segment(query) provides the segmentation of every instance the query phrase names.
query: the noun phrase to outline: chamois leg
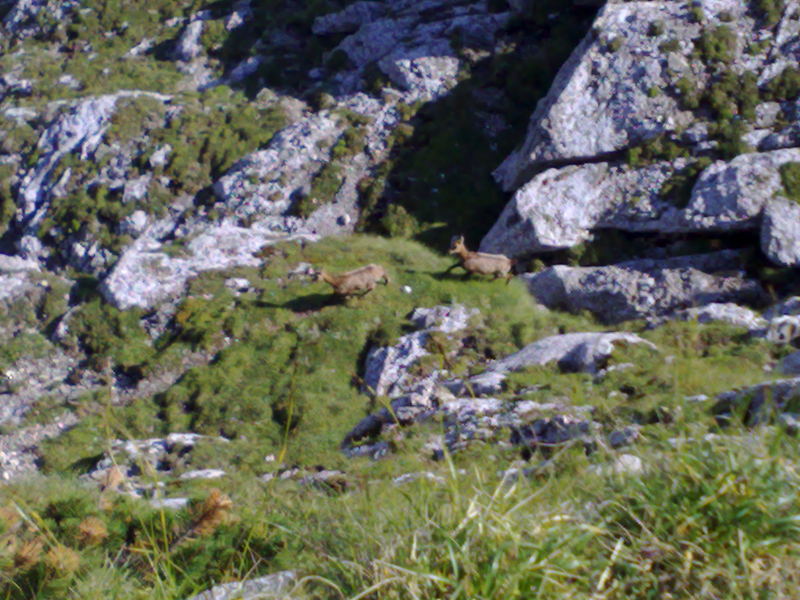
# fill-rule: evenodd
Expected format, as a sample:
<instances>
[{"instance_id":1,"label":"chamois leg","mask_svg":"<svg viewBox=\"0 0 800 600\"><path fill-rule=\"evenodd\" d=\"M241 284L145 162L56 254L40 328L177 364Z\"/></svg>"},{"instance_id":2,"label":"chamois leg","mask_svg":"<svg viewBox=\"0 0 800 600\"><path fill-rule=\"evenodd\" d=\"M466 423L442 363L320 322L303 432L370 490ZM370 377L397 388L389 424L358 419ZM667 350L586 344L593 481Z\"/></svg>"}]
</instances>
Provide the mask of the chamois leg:
<instances>
[{"instance_id":1,"label":"chamois leg","mask_svg":"<svg viewBox=\"0 0 800 600\"><path fill-rule=\"evenodd\" d=\"M462 267L463 266L459 263L455 263L443 272L445 273L443 274L447 274L449 273L454 269L458 267Z\"/></svg>"}]
</instances>

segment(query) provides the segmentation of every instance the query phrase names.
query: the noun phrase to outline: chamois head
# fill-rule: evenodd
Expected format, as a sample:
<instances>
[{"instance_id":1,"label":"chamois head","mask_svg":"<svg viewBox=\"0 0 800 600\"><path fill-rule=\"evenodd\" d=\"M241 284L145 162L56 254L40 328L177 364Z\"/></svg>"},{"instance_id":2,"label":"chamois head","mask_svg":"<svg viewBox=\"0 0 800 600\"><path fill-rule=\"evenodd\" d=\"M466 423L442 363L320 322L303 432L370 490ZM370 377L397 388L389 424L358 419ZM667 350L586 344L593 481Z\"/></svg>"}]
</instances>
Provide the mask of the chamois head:
<instances>
[{"instance_id":1,"label":"chamois head","mask_svg":"<svg viewBox=\"0 0 800 600\"><path fill-rule=\"evenodd\" d=\"M467 250L464 241L464 235L461 236L454 236L451 240L451 244L449 254L458 254Z\"/></svg>"}]
</instances>

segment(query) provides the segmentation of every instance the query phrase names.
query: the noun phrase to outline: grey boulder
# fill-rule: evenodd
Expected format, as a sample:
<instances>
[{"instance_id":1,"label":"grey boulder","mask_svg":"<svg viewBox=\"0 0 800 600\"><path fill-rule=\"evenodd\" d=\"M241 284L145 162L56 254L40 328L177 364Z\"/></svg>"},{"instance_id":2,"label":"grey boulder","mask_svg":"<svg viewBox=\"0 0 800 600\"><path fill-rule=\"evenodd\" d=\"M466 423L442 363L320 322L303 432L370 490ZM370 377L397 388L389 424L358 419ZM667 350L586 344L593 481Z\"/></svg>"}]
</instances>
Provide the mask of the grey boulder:
<instances>
[{"instance_id":1,"label":"grey boulder","mask_svg":"<svg viewBox=\"0 0 800 600\"><path fill-rule=\"evenodd\" d=\"M715 254L690 256L658 261L652 260L631 261L603 267L572 267L560 265L548 268L538 273L523 275L533 296L546 307L563 309L573 312L588 310L606 323L616 323L637 318L655 318L673 313L678 310L714 302L761 303L767 296L758 281L746 279L739 271L739 255L733 251L723 251ZM724 274L711 274L715 271L724 271Z\"/></svg>"}]
</instances>

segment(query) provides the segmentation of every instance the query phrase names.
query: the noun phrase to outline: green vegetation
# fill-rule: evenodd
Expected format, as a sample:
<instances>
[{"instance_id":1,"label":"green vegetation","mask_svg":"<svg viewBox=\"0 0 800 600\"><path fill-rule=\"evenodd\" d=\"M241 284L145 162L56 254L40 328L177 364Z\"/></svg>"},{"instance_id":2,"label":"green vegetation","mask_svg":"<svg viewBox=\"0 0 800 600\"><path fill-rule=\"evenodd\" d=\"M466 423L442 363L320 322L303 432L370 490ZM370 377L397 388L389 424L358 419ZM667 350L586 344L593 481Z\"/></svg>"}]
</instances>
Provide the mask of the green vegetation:
<instances>
[{"instance_id":1,"label":"green vegetation","mask_svg":"<svg viewBox=\"0 0 800 600\"><path fill-rule=\"evenodd\" d=\"M800 163L796 162L783 163L779 168L779 172L784 194L788 198L796 202L800 203Z\"/></svg>"},{"instance_id":2,"label":"green vegetation","mask_svg":"<svg viewBox=\"0 0 800 600\"><path fill-rule=\"evenodd\" d=\"M662 186L660 193L661 198L678 208L685 208L691 197L691 192L697 179L704 169L710 165L711 159L704 157L693 162L689 165L675 172Z\"/></svg>"},{"instance_id":3,"label":"green vegetation","mask_svg":"<svg viewBox=\"0 0 800 600\"><path fill-rule=\"evenodd\" d=\"M455 599L558 598L791 598L798 586L800 502L795 440L774 426L747 429L735 422L721 430L706 405L685 400L763 381L768 368L794 348L777 347L736 327L673 321L653 330L638 321L624 324L659 348L618 347L605 374L565 373L552 364L510 374L498 398L590 406L601 437L592 453L579 442L532 456L530 476L504 480L503 471L520 467L520 449L508 446L508 428L441 461L432 460L429 443L440 439L447 424L441 416L390 432L388 456L380 461L344 458L338 444L358 420L388 403L363 387L366 351L409 332L408 314L416 307L458 303L481 310L462 334L429 336L426 355L410 371L421 376L445 366L456 378L478 374L490 362L547 335L602 329L591 317L538 309L521 283L445 274L456 259L438 254L456 232L475 244L507 200L487 174L517 143L532 110L589 24L591 11L547 0L510 23L509 45L470 65L471 73L450 95L426 106L397 105L402 120L389 139L390 154L359 186L364 230L385 233L388 239L364 235L266 248L261 266L205 273L191 281L162 337L150 339L141 310L119 311L99 297L96 280L76 273L73 289L49 274L18 302L2 306L0 328L13 332L0 348L0 367L51 353L56 342L107 383L111 374L173 382L167 389L124 405L106 384L65 405L54 394L39 398L26 423L48 422L57 411L74 410L85 420L40 447L44 476L0 486L0 595L4 598L99 598L181 600L215 584L294 568L303 579L290 595L297 598ZM161 215L177 195L194 195L203 203L210 184L243 155L266 144L285 119L278 108L246 99L266 82L307 93L321 109L333 101L322 86L308 84L309 67L344 68L347 58L330 51L341 37L307 35L314 16L347 5L345 0L252 3L256 18L231 36L221 20L232 2L85 0L75 23L48 23L67 50L54 57L43 40L30 40L17 58L37 83L31 105L124 87L167 91L176 95L170 104L145 98L121 101L104 142L90 162L66 156L53 177L71 172L71 194L54 203L42 230L50 245L84 234L114 252L127 242L116 226L135 210ZM695 158L663 184L661 198L684 207L696 178L712 159L747 151L741 139L760 99L754 76L726 70L737 39L725 26L704 32L697 49L712 74L703 90L688 78L676 82L682 107L712 116L711 136L720 143L711 157ZM172 432L196 432L228 440L202 442L187 456L175 450L178 471L219 467L228 473L213 485L146 472L142 479L158 494L192 499L187 509L167 510L79 479L116 440L162 436ZM212 11L201 38L215 73L257 51L268 60L239 93L224 87L197 94L175 93L180 74L162 58L181 29L165 22L203 8ZM293 209L305 216L333 197L344 179L349 158L365 149L364 117L342 111L342 135L331 144L331 159ZM362 298L338 301L326 284L288 275L301 262L339 272L370 262L386 265L393 283ZM638 254L653 239L604 230L592 242L544 259L588 266ZM134 156L125 178L154 173L145 198L123 203L120 190L88 183L114 160L117 150ZM645 141L626 153L630 166L690 156L678 133ZM619 452L605 447L606 434L633 423L640 427L640 440L623 451L641 458L646 469L637 475L614 472ZM271 476L292 465L343 469L344 485L319 487ZM35 161L35 128L20 123L0 130L1 151ZM11 167L0 164L0 235L12 217ZM787 70L767 87L771 99L791 99L800 92L798 72ZM779 169L786 196L800 202L800 162ZM50 333L67 309L67 291L76 305L66 318L68 334L53 343ZM123 58L129 48L154 34L157 47L141 56ZM52 83L64 73L75 75L85 87L77 92ZM253 287L237 295L224 284L229 277L245 277ZM377 94L388 81L374 69L367 76ZM402 487L392 481L407 473L431 473ZM282 45L274 31L308 41ZM485 114L507 121L487 132ZM154 152L170 146L163 163L155 166ZM762 0L755 5L766 14L779 3ZM663 22L654 22L647 35L663 36ZM677 51L678 40L668 40L661 50ZM492 0L493 10L506 10L507 2ZM651 98L666 91L654 86L645 91ZM180 239L168 251L186 251ZM789 268L770 277L794 277ZM78 43L91 38L91 52Z\"/></svg>"},{"instance_id":4,"label":"green vegetation","mask_svg":"<svg viewBox=\"0 0 800 600\"><path fill-rule=\"evenodd\" d=\"M772 427L748 431L733 425L719 434L706 407L681 401L681 394L742 383L761 368L764 342L743 343L742 329L675 323L655 333L662 353L631 347L614 357L621 362L634 359L639 369L616 372L594 391L588 375L561 375L543 367L527 376L546 385L542 398L568 392L576 403L600 403L594 418L607 423L640 418L642 441L627 451L642 459L643 474L614 473L616 453L601 447L588 456L580 443L564 445L545 462L533 459L534 475L515 481L501 478L519 455L517 450L478 444L439 463L413 456L422 441L410 433L397 443L396 454L380 462L349 461L346 490L340 492L277 479L266 482L235 474L209 484L184 482L180 491L193 499L187 510L155 510L144 501L108 492L100 494L86 483L52 477L3 486L1 516L8 546L4 592L12 597L91 597L99 591L121 599L180 599L222 581L243 579L291 568L306 578L291 594L297 598L353 597L378 590L381 598L407 598L410 589L420 598L499 599L535 593L543 597L626 598L651 596L753 598L753 590L789 597L797 585L800 483L793 467L797 441ZM423 477L400 488L392 483L393 476L422 469L442 478L441 484ZM625 390L614 407L605 400L615 387ZM524 377L516 377L514 387L528 385ZM663 361L665 351L676 360Z\"/></svg>"},{"instance_id":5,"label":"green vegetation","mask_svg":"<svg viewBox=\"0 0 800 600\"><path fill-rule=\"evenodd\" d=\"M703 8L698 4L693 4L689 10L689 18L690 22L695 23L705 23L706 17Z\"/></svg>"},{"instance_id":6,"label":"green vegetation","mask_svg":"<svg viewBox=\"0 0 800 600\"><path fill-rule=\"evenodd\" d=\"M651 37L656 37L662 35L664 32L664 22L660 20L651 23L648 27L647 35Z\"/></svg>"},{"instance_id":7,"label":"green vegetation","mask_svg":"<svg viewBox=\"0 0 800 600\"><path fill-rule=\"evenodd\" d=\"M11 181L16 169L10 163L5 165L0 165L0 236L5 232L14 216L16 210L16 206L11 187Z\"/></svg>"},{"instance_id":8,"label":"green vegetation","mask_svg":"<svg viewBox=\"0 0 800 600\"><path fill-rule=\"evenodd\" d=\"M105 139L107 144L99 150L94 160L82 160L74 154L63 157L52 176L57 179L69 170L71 194L55 200L39 231L40 236L58 242L71 235L85 233L111 252L119 252L130 240L118 231L119 222L137 210L143 210L150 215L161 216L177 195L207 192L210 185L230 168L235 160L265 145L284 124L283 113L276 107L258 109L241 94L223 86L198 94L186 94L180 97L181 110L170 113L161 101L146 96L120 100ZM127 176L133 180L147 174L153 174L147 193L141 200L123 202L121 188L113 189L90 183L116 155L115 147L124 149L134 157ZM171 148L164 164L151 165L150 160L155 151L167 147ZM171 182L166 188L161 181L163 175Z\"/></svg>"},{"instance_id":9,"label":"green vegetation","mask_svg":"<svg viewBox=\"0 0 800 600\"><path fill-rule=\"evenodd\" d=\"M681 145L666 134L662 134L649 139L636 146L631 147L626 150L626 163L632 167L637 167L663 160L673 160L680 157L689 157L689 149Z\"/></svg>"},{"instance_id":10,"label":"green vegetation","mask_svg":"<svg viewBox=\"0 0 800 600\"><path fill-rule=\"evenodd\" d=\"M714 80L706 90L703 98L714 112L716 119L722 121L730 120L736 115L747 121L752 121L755 117L755 108L760 101L756 75L748 71L738 76L730 71L725 71Z\"/></svg>"},{"instance_id":11,"label":"green vegetation","mask_svg":"<svg viewBox=\"0 0 800 600\"><path fill-rule=\"evenodd\" d=\"M482 309L483 318L474 325L475 347L460 359L465 364L480 364L487 356L504 356L533 339L544 325L544 314L537 311L522 284L507 285L489 280L463 281L461 277L440 275L454 261L438 256L414 242L355 236L345 240L327 239L304 250L292 244L273 254L262 271L242 270L239 275L248 277L259 291L234 298L222 284L231 273L207 273L196 280L175 316L175 330L150 346L133 313L121 313L97 300L89 303L75 322L75 339L93 358L93 362L145 373L154 371L189 349L218 349L226 337L236 341L221 351L210 365L192 369L165 393L127 408L115 408L103 419L113 424L110 432L99 426L102 416L90 418L61 439L49 444L44 463L51 469L63 469L103 447L103 436L144 437L188 430L231 437L229 448L241 469L260 469L265 454L284 450L287 460L312 461L337 445L372 402L356 385L368 340L397 337L413 307L455 302ZM300 260L340 272L373 261L388 267L393 284L359 300L336 304L326 283L278 282ZM590 328L587 322L566 315L561 323L566 326L579 322ZM401 290L405 284L415 291L410 295Z\"/></svg>"},{"instance_id":12,"label":"green vegetation","mask_svg":"<svg viewBox=\"0 0 800 600\"><path fill-rule=\"evenodd\" d=\"M765 87L765 95L767 100L778 101L782 101L793 100L800 96L800 69L793 67L786 67L780 74L768 82Z\"/></svg>"},{"instance_id":13,"label":"green vegetation","mask_svg":"<svg viewBox=\"0 0 800 600\"><path fill-rule=\"evenodd\" d=\"M727 25L722 25L710 30L704 30L699 39L697 45L697 49L705 64L714 63L730 64L734 57L738 41L738 37L734 29Z\"/></svg>"},{"instance_id":14,"label":"green vegetation","mask_svg":"<svg viewBox=\"0 0 800 600\"><path fill-rule=\"evenodd\" d=\"M659 45L659 50L664 53L674 52L680 49L680 43L678 39L672 39L664 42Z\"/></svg>"},{"instance_id":15,"label":"green vegetation","mask_svg":"<svg viewBox=\"0 0 800 600\"><path fill-rule=\"evenodd\" d=\"M783 12L784 4L784 0L755 0L751 2L751 11L757 16L762 18L764 27L772 27L778 23Z\"/></svg>"},{"instance_id":16,"label":"green vegetation","mask_svg":"<svg viewBox=\"0 0 800 600\"><path fill-rule=\"evenodd\" d=\"M308 193L304 195L293 205L292 209L293 213L300 217L307 218L318 208L324 204L333 200L336 194L344 181L341 164L334 160L325 164L321 170L317 173L312 181L311 188Z\"/></svg>"},{"instance_id":17,"label":"green vegetation","mask_svg":"<svg viewBox=\"0 0 800 600\"><path fill-rule=\"evenodd\" d=\"M620 37L615 37L608 41L607 47L610 52L616 52L622 47L623 43L623 39Z\"/></svg>"}]
</instances>

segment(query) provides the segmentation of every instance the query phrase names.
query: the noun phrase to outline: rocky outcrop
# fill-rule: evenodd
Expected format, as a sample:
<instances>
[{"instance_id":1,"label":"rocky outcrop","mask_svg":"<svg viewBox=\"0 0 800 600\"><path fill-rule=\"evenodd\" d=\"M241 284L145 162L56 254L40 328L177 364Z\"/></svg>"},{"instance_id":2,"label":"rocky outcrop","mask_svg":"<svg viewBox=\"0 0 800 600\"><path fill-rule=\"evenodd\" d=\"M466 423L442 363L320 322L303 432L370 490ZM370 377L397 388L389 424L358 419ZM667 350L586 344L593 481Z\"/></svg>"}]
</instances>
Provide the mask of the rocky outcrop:
<instances>
[{"instance_id":1,"label":"rocky outcrop","mask_svg":"<svg viewBox=\"0 0 800 600\"><path fill-rule=\"evenodd\" d=\"M478 310L468 309L461 305L417 308L409 318L420 330L400 337L395 345L370 349L367 356L365 366L364 384L370 394L393 397L406 393L416 384L408 371L418 360L429 353L426 346L430 334L435 331L451 334L466 328L469 320Z\"/></svg>"},{"instance_id":2,"label":"rocky outcrop","mask_svg":"<svg viewBox=\"0 0 800 600\"><path fill-rule=\"evenodd\" d=\"M482 240L481 251L517 256L568 248L591 239L594 231L609 228L633 231L659 231L674 227L679 210L660 196L659 191L677 169L686 167L688 160L678 160L673 162L659 163L640 169L604 162L549 169L541 173L517 190L497 221Z\"/></svg>"},{"instance_id":3,"label":"rocky outcrop","mask_svg":"<svg viewBox=\"0 0 800 600\"><path fill-rule=\"evenodd\" d=\"M68 15L80 4L75 0L15 0L12 7L3 18L2 23L3 28L13 41L29 37L46 34L60 22L66 20ZM39 18L41 14L47 17Z\"/></svg>"},{"instance_id":4,"label":"rocky outcrop","mask_svg":"<svg viewBox=\"0 0 800 600\"><path fill-rule=\"evenodd\" d=\"M607 3L600 12L591 31L560 70L547 96L540 102L532 116L525 141L494 173L505 189L511 191L525 183L532 173L548 165L569 162L580 162L608 155L664 133L685 129L696 120L692 112L682 109L675 94L666 92L676 88L681 77L694 82L694 87L702 87L709 76L704 60L723 60L736 65L737 72L744 70L761 70L763 63L771 53L765 52L753 56L745 54L746 43L737 41L724 47L724 56L706 57L703 52L695 52L695 43L703 33L726 27L742 40L770 39L770 31L754 31L757 25L744 4L732 1L705 0L692 4L660 1Z\"/></svg>"},{"instance_id":5,"label":"rocky outcrop","mask_svg":"<svg viewBox=\"0 0 800 600\"><path fill-rule=\"evenodd\" d=\"M293 571L282 571L273 574L243 581L221 584L192 597L186 600L290 600L288 593L290 587L297 580L297 574Z\"/></svg>"},{"instance_id":6,"label":"rocky outcrop","mask_svg":"<svg viewBox=\"0 0 800 600\"><path fill-rule=\"evenodd\" d=\"M515 353L490 364L486 371L463 382L452 383L450 388L459 393L470 391L480 394L493 394L501 391L503 382L509 373L533 366L554 363L563 371L596 373L603 368L617 346L632 344L643 344L655 350L655 345L637 335L625 332L602 333L597 332L563 334L544 338L529 345Z\"/></svg>"},{"instance_id":7,"label":"rocky outcrop","mask_svg":"<svg viewBox=\"0 0 800 600\"><path fill-rule=\"evenodd\" d=\"M522 276L535 298L546 306L576 312L587 310L606 323L617 323L631 319L659 317L683 309L715 302L758 304L766 301L766 294L757 281L748 279L740 272L730 274L731 270L737 271L739 267L739 255L731 250L713 254L683 257L661 261L649 260L632 261L604 267L582 267L554 266L538 273ZM728 274L712 274L722 270Z\"/></svg>"},{"instance_id":8,"label":"rocky outcrop","mask_svg":"<svg viewBox=\"0 0 800 600\"><path fill-rule=\"evenodd\" d=\"M313 30L316 35L350 33L333 52L343 53L354 69L334 77L343 91L352 92L358 87L365 68L374 65L398 87L405 92L405 101L430 100L441 96L456 84L460 63L458 46L464 46L493 49L498 32L509 22L511 12L491 13L487 1L467 2L456 0L435 0L413 1L403 0L399 2L355 2L338 13L319 17L314 23Z\"/></svg>"},{"instance_id":9,"label":"rocky outcrop","mask_svg":"<svg viewBox=\"0 0 800 600\"><path fill-rule=\"evenodd\" d=\"M734 390L718 395L716 404L712 407L712 412L721 423L729 423L735 415L741 416L744 423L751 426L771 422L779 413L795 411L800 397L800 377L769 382L756 385L739 390Z\"/></svg>"},{"instance_id":10,"label":"rocky outcrop","mask_svg":"<svg viewBox=\"0 0 800 600\"><path fill-rule=\"evenodd\" d=\"M16 243L22 257L40 257L43 247L37 236L37 229L49 211L52 198L60 192L64 194L60 181L52 181L52 176L59 162L68 154L75 153L84 161L90 160L101 142L120 99L147 96L166 103L171 97L150 92L134 91L123 91L117 93L86 99L72 105L55 118L40 135L37 145L39 160L21 176L17 196L16 226L24 234Z\"/></svg>"},{"instance_id":11,"label":"rocky outcrop","mask_svg":"<svg viewBox=\"0 0 800 600\"><path fill-rule=\"evenodd\" d=\"M292 231L291 227L282 230L259 227L243 228L224 222L218 225L198 226L193 235L182 236L175 242L171 243L164 238L172 231L171 222L156 224L125 251L101 285L100 291L109 302L122 309L135 307L150 308L166 300L176 298L182 294L188 281L203 271L227 269L238 266L258 266L262 260L255 255L264 247L283 241L300 240L314 241L316 236Z\"/></svg>"},{"instance_id":12,"label":"rocky outcrop","mask_svg":"<svg viewBox=\"0 0 800 600\"><path fill-rule=\"evenodd\" d=\"M217 469L188 469L187 465L191 464L191 454L197 443L228 443L226 439L219 437L212 437L191 433L171 433L165 438L157 438L137 440L116 440L111 443L110 448L88 473L82 477L98 484L104 489L122 491L135 496L150 496L164 486L153 482L155 478L169 477L183 480L200 479L214 479L225 475L224 471Z\"/></svg>"},{"instance_id":13,"label":"rocky outcrop","mask_svg":"<svg viewBox=\"0 0 800 600\"><path fill-rule=\"evenodd\" d=\"M672 316L681 320L696 321L700 323L723 322L735 326L745 328L753 332L760 332L767 327L768 321L752 310L732 303L711 303L704 306L691 308L679 311Z\"/></svg>"},{"instance_id":14,"label":"rocky outcrop","mask_svg":"<svg viewBox=\"0 0 800 600\"><path fill-rule=\"evenodd\" d=\"M787 266L800 265L800 206L786 198L780 174L781 167L789 163L800 163L800 149L787 149L761 153L743 154L729 161L718 161L703 170L692 187L684 191L685 199L672 197L669 186L692 162L685 159L636 168L604 162L546 170L535 177L516 192L498 220L482 241L481 250L516 256L568 248L591 239L595 231L602 229L660 233L760 231L762 251L776 264Z\"/></svg>"},{"instance_id":15,"label":"rocky outcrop","mask_svg":"<svg viewBox=\"0 0 800 600\"><path fill-rule=\"evenodd\" d=\"M265 149L245 156L214 184L214 191L219 201L216 208L223 215L234 217L241 223L251 223L278 216L292 221L306 232L326 235L351 232L358 217L356 185L374 162L386 152L387 139L400 120L396 106L392 103L386 104L364 94L356 94L342 99L333 108L306 115L276 134ZM315 197L315 178L323 177L325 168L335 171L339 183L331 198ZM300 203L307 205L305 219L291 217Z\"/></svg>"}]
</instances>

